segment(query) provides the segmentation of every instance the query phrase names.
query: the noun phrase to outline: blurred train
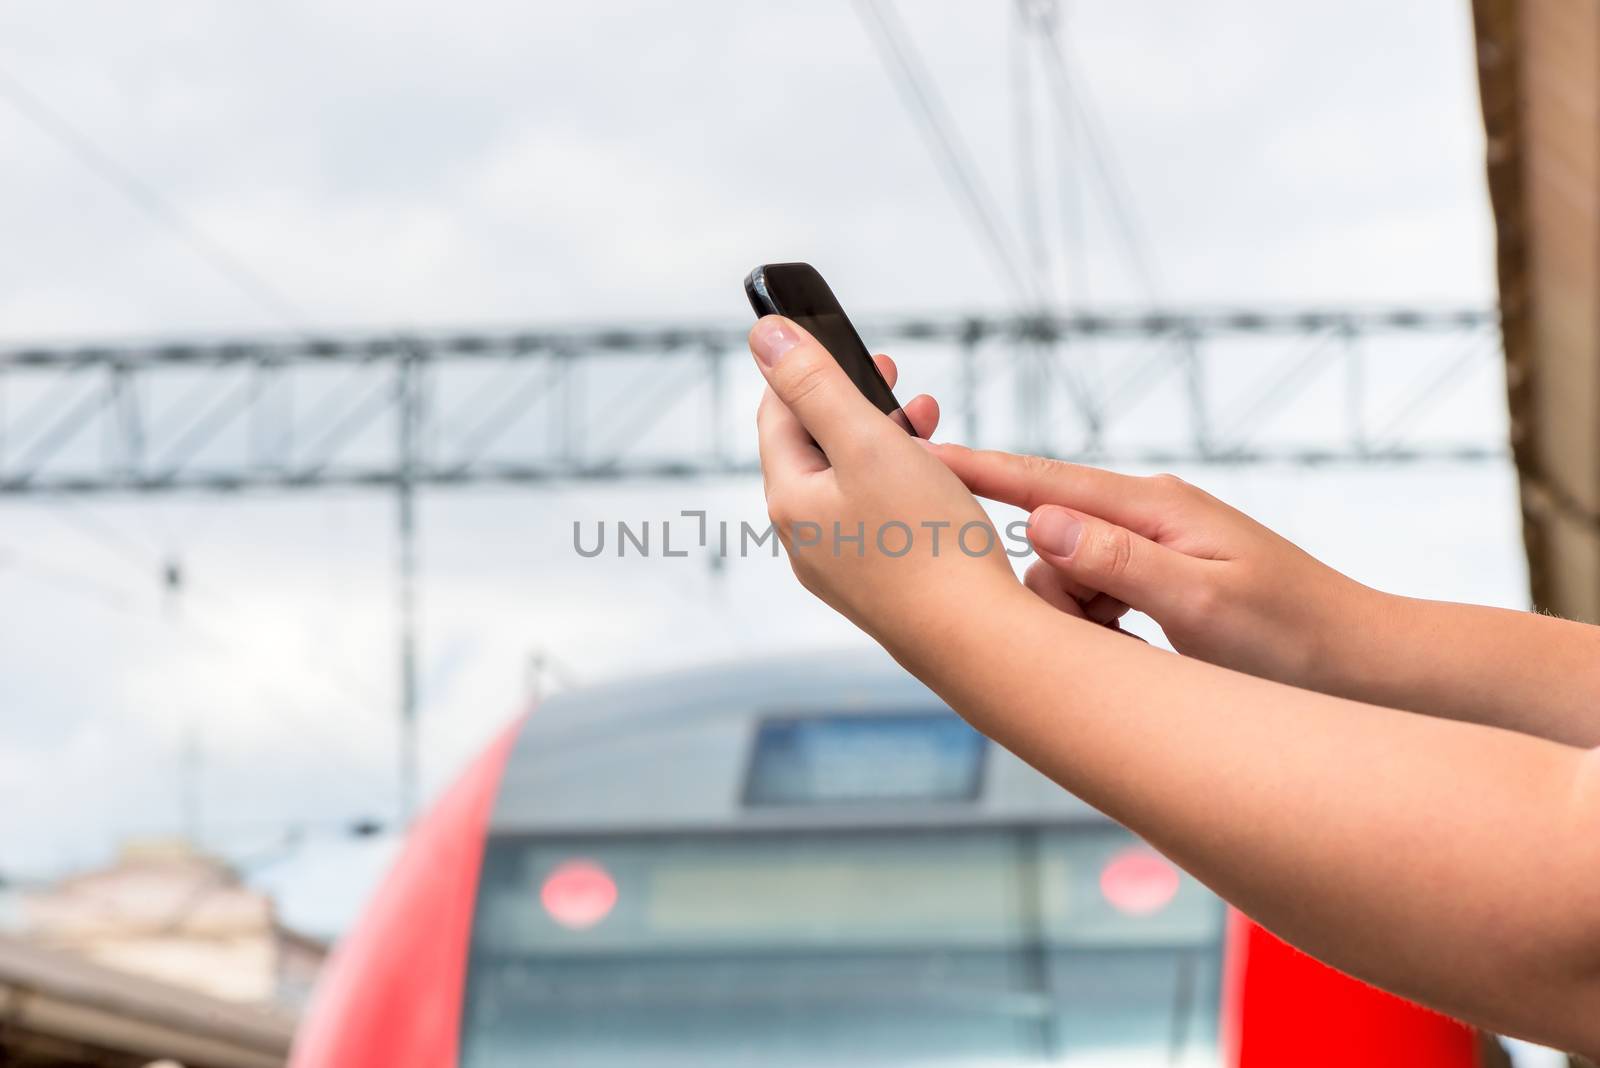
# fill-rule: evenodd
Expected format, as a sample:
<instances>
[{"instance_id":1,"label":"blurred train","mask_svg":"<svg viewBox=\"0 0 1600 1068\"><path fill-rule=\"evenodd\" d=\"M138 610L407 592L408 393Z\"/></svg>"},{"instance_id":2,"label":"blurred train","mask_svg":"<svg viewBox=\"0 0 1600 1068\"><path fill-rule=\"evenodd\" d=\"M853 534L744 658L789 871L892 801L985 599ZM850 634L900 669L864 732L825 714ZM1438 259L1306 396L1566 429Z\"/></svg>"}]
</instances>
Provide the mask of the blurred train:
<instances>
[{"instance_id":1,"label":"blurred train","mask_svg":"<svg viewBox=\"0 0 1600 1068\"><path fill-rule=\"evenodd\" d=\"M513 726L476 761L415 828L401 857L330 965L297 1040L290 1068L805 1066L1195 1065L1259 1068L1402 1065L1453 1068L1484 1064L1474 1032L1325 968L1256 928L1155 852L980 735L881 653L701 669L559 696Z\"/></svg>"}]
</instances>

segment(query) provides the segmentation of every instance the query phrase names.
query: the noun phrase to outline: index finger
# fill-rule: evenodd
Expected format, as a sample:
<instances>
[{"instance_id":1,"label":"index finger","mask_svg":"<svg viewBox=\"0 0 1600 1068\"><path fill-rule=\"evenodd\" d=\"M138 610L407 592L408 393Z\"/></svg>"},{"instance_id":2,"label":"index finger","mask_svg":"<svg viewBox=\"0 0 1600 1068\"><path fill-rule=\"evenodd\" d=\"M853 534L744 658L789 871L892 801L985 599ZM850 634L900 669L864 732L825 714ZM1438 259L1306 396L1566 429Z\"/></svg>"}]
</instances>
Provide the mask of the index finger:
<instances>
[{"instance_id":1,"label":"index finger","mask_svg":"<svg viewBox=\"0 0 1600 1068\"><path fill-rule=\"evenodd\" d=\"M1102 518L1153 539L1165 514L1158 485L1152 480L1042 457L989 450L975 450L954 444L929 444L928 449L952 470L975 495L1031 510L1046 504L1063 505Z\"/></svg>"}]
</instances>

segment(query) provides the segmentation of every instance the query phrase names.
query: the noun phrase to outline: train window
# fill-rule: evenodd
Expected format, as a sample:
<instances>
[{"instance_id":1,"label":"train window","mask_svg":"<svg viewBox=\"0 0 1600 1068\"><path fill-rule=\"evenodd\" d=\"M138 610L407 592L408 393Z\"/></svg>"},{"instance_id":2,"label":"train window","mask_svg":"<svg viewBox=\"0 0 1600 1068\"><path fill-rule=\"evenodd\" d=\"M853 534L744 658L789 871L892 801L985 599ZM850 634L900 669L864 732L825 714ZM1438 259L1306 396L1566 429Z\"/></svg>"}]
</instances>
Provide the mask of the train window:
<instances>
[{"instance_id":1,"label":"train window","mask_svg":"<svg viewBox=\"0 0 1600 1068\"><path fill-rule=\"evenodd\" d=\"M578 1066L974 1065L1215 1065L1222 907L1210 893L1114 825L1078 827L995 827L565 838L511 837L490 840L485 861L472 943L464 1016L463 1068L549 1063ZM600 900L585 911L570 903L552 906L545 888L566 872L576 901Z\"/></svg>"},{"instance_id":2,"label":"train window","mask_svg":"<svg viewBox=\"0 0 1600 1068\"><path fill-rule=\"evenodd\" d=\"M977 797L988 741L953 713L935 713L774 717L763 720L758 727L746 777L745 802L750 805L799 805L850 802L963 801Z\"/></svg>"}]
</instances>

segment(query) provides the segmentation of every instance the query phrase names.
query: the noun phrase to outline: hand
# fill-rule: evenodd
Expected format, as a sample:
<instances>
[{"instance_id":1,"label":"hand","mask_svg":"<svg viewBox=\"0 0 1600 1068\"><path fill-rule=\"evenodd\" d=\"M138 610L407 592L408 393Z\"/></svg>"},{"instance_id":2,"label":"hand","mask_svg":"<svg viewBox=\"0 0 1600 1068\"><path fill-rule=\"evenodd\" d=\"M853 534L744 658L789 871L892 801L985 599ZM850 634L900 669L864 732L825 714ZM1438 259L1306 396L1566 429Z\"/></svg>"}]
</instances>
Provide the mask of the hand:
<instances>
[{"instance_id":1,"label":"hand","mask_svg":"<svg viewBox=\"0 0 1600 1068\"><path fill-rule=\"evenodd\" d=\"M1073 581L1063 572L1042 559L1036 559L1024 573L1023 584L1050 605L1071 616L1088 619L1113 630L1121 630L1119 620L1128 611L1129 605ZM930 441L940 419L940 410L936 399L921 393L904 404L903 409L924 442ZM888 355L878 354L873 357L887 384L892 388L896 385L898 373L896 365Z\"/></svg>"},{"instance_id":2,"label":"hand","mask_svg":"<svg viewBox=\"0 0 1600 1068\"><path fill-rule=\"evenodd\" d=\"M911 643L933 640L956 619L970 622L999 600L1021 592L1000 539L978 502L956 476L932 456L924 441L908 434L867 401L828 352L796 324L780 316L767 316L750 331L750 346L769 385L758 412L760 451L769 513L803 585L901 657ZM905 407L921 432L930 432L938 417L933 399L920 396ZM892 378L894 364L881 357L878 365Z\"/></svg>"},{"instance_id":3,"label":"hand","mask_svg":"<svg viewBox=\"0 0 1600 1068\"><path fill-rule=\"evenodd\" d=\"M1332 677L1327 651L1340 634L1362 626L1376 608L1377 594L1324 565L1246 515L1173 476L1134 477L1048 459L937 444L928 448L976 494L1030 510L1029 537L1040 558L1029 572L1029 586L1039 592L1046 580L1033 573L1044 568L1058 574L1065 589L1099 592L1084 605L1089 618L1103 622L1131 606L1155 619L1178 652L1251 674L1314 689L1336 692L1343 682Z\"/></svg>"}]
</instances>

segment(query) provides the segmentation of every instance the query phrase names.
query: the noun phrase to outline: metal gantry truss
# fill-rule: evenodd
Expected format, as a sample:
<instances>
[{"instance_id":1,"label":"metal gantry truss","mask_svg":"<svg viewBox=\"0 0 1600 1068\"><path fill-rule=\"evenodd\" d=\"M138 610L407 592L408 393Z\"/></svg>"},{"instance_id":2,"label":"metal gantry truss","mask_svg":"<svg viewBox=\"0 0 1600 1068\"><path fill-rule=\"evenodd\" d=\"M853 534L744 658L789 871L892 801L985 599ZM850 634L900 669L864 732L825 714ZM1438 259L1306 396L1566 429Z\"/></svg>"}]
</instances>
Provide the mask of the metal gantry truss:
<instances>
[{"instance_id":1,"label":"metal gantry truss","mask_svg":"<svg viewBox=\"0 0 1600 1068\"><path fill-rule=\"evenodd\" d=\"M730 324L395 332L43 345L0 343L0 497L67 497L374 487L392 490L397 499L402 818L412 813L416 787L415 495L420 487L737 476L757 470L751 415L762 383L745 354L745 326ZM901 396L932 391L944 404L946 437L1099 462L1144 465L1453 461L1490 461L1506 456L1498 316L1485 308L1289 309L892 316L862 323L868 342L897 354L902 373Z\"/></svg>"},{"instance_id":2,"label":"metal gantry truss","mask_svg":"<svg viewBox=\"0 0 1600 1068\"><path fill-rule=\"evenodd\" d=\"M448 485L733 475L755 469L754 443L745 416L759 379L747 365L742 325L450 331L66 345L0 345L0 496L69 495ZM1448 403L1451 386L1499 363L1497 318L1491 310L1415 309L958 315L888 318L863 327L868 340L898 355L907 386L936 392L945 407L947 436L1116 463L1393 462L1433 458L1476 459L1503 455L1503 434L1482 426L1454 439L1428 435L1422 416ZM1310 418L1272 425L1308 402Z\"/></svg>"}]
</instances>

